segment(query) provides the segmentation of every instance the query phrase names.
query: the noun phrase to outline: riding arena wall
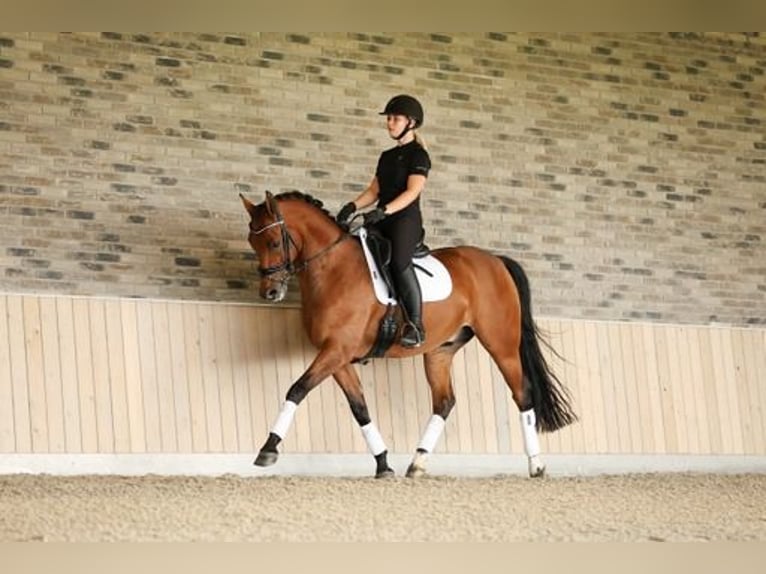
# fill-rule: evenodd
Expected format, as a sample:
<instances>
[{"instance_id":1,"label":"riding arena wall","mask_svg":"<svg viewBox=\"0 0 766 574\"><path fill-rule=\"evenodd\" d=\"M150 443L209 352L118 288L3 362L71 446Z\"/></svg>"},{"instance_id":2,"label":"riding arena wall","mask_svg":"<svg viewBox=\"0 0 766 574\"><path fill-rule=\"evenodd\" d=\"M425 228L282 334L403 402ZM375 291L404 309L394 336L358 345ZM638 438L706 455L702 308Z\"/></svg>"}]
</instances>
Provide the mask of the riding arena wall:
<instances>
[{"instance_id":1,"label":"riding arena wall","mask_svg":"<svg viewBox=\"0 0 766 574\"><path fill-rule=\"evenodd\" d=\"M265 305L258 297L257 261L246 240L247 219L238 194L259 202L267 190L309 192L333 212L367 186L380 151L391 145L378 113L389 97L401 92L418 96L427 111L422 133L434 164L422 201L429 247L473 244L518 259L530 277L535 316L557 352L548 356L573 398L580 422L542 438L543 453L582 461L626 457L702 457L763 467L766 445L766 41L759 33L474 33L215 33L0 33L0 473L34 468L42 472L77 471L87 456L119 457L121 471L148 472L157 456L252 455L265 438L287 389L314 356L300 328L297 290L281 305ZM453 371L457 401L436 454L511 458L523 452L515 404L487 353L473 341L456 358ZM420 359L359 365L371 412L393 454L412 453L431 409ZM282 450L311 457L312 465L337 454L364 454L367 449L339 389L325 382L305 400Z\"/></svg>"}]
</instances>

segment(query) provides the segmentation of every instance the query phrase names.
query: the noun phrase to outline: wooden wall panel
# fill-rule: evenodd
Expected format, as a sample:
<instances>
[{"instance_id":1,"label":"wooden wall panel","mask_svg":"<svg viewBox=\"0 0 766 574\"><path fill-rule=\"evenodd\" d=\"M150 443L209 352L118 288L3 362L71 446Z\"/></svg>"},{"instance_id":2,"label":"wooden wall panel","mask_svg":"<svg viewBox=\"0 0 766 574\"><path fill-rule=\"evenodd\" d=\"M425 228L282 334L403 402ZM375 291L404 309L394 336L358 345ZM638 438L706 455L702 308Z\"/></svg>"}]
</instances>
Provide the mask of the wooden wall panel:
<instances>
[{"instance_id":1,"label":"wooden wall panel","mask_svg":"<svg viewBox=\"0 0 766 574\"><path fill-rule=\"evenodd\" d=\"M287 390L309 365L315 352L301 331L300 310L229 304L2 294L0 298L0 453L256 453L277 416ZM766 454L766 330L638 323L622 323L540 318L538 324L560 356L548 351L548 360L570 392L580 422L540 439L545 452L573 454ZM517 409L497 367L475 340L456 356L451 369L457 402L436 452L523 454ZM371 414L392 453L413 453L432 409L421 357L398 361L375 361L357 367ZM341 391L331 378L309 395L296 414L295 423L282 446L283 452L363 453L368 450Z\"/></svg>"},{"instance_id":2,"label":"wooden wall panel","mask_svg":"<svg viewBox=\"0 0 766 574\"><path fill-rule=\"evenodd\" d=\"M5 295L0 295L0 452L14 452L16 448L15 431L14 408L13 386L10 347L10 336L8 326L8 312L6 299Z\"/></svg>"},{"instance_id":3,"label":"wooden wall panel","mask_svg":"<svg viewBox=\"0 0 766 574\"><path fill-rule=\"evenodd\" d=\"M56 300L51 298L43 298L38 303L38 308L35 312L39 321L40 341L39 355L35 354L33 360L42 360L42 380L43 392L41 396L45 406L45 415L47 430L48 448L50 452L60 453L65 451L65 443L63 399L61 380L61 362L58 343L58 323L56 315Z\"/></svg>"},{"instance_id":4,"label":"wooden wall panel","mask_svg":"<svg viewBox=\"0 0 766 574\"><path fill-rule=\"evenodd\" d=\"M192 452L193 446L190 400L188 363L185 342L183 304L170 302L167 306L168 331L170 351L170 376L173 383L172 390L172 407L174 412L177 447L180 452Z\"/></svg>"},{"instance_id":5,"label":"wooden wall panel","mask_svg":"<svg viewBox=\"0 0 766 574\"><path fill-rule=\"evenodd\" d=\"M53 377L53 382L58 382L62 396L64 431L64 452L77 453L82 452L82 440L80 422L77 364L76 339L75 335L72 299L60 298L55 300L58 328L58 342L60 357L60 373Z\"/></svg>"},{"instance_id":6,"label":"wooden wall panel","mask_svg":"<svg viewBox=\"0 0 766 574\"><path fill-rule=\"evenodd\" d=\"M249 381L248 381L246 344L248 337L246 330L246 314L238 313L236 309L229 307L226 312L229 327L228 338L231 350L231 369L234 409L236 420L238 450L254 450L256 447L254 443L253 436ZM177 376L173 376L179 387L184 382Z\"/></svg>"},{"instance_id":7,"label":"wooden wall panel","mask_svg":"<svg viewBox=\"0 0 766 574\"><path fill-rule=\"evenodd\" d=\"M146 453L146 435L143 405L144 401L139 348L139 335L137 321L136 305L135 301L126 300L121 302L120 309L123 342L124 346L126 396L126 403L129 433L129 452L134 453ZM177 400L182 400L180 394Z\"/></svg>"},{"instance_id":8,"label":"wooden wall panel","mask_svg":"<svg viewBox=\"0 0 766 574\"><path fill-rule=\"evenodd\" d=\"M82 452L90 454L100 452L98 438L95 393L94 365L91 341L91 316L89 300L84 299L73 299L72 304L72 310L74 326L74 339L76 358L77 383L79 414L79 422L82 446ZM134 392L140 392L141 386L141 379L137 378L134 383L136 387ZM21 448L18 452L27 452Z\"/></svg>"},{"instance_id":9,"label":"wooden wall panel","mask_svg":"<svg viewBox=\"0 0 766 574\"><path fill-rule=\"evenodd\" d=\"M30 426L33 452L51 452L48 436L48 423L43 351L40 318L39 299L31 297L24 297L22 301L23 316L24 348L19 354L24 353L26 360L27 385L29 402Z\"/></svg>"},{"instance_id":10,"label":"wooden wall panel","mask_svg":"<svg viewBox=\"0 0 766 574\"><path fill-rule=\"evenodd\" d=\"M130 427L128 417L126 382L125 371L125 346L122 336L122 319L119 301L109 299L105 304L106 342L110 405L112 416L112 426L114 434L114 453L130 453Z\"/></svg>"},{"instance_id":11,"label":"wooden wall panel","mask_svg":"<svg viewBox=\"0 0 766 574\"><path fill-rule=\"evenodd\" d=\"M198 307L194 305L182 304L183 323L186 383L188 387L189 413L191 429L191 436L192 452L201 453L208 451L208 440L206 410L204 396L203 372Z\"/></svg>"},{"instance_id":12,"label":"wooden wall panel","mask_svg":"<svg viewBox=\"0 0 766 574\"><path fill-rule=\"evenodd\" d=\"M151 303L142 301L136 303L136 318L138 333L138 343L137 354L140 366L142 390L141 395L143 406L143 414L146 452L162 452L162 446L158 386L155 351L155 344L153 336L153 323ZM204 398L200 402L204 406Z\"/></svg>"}]
</instances>

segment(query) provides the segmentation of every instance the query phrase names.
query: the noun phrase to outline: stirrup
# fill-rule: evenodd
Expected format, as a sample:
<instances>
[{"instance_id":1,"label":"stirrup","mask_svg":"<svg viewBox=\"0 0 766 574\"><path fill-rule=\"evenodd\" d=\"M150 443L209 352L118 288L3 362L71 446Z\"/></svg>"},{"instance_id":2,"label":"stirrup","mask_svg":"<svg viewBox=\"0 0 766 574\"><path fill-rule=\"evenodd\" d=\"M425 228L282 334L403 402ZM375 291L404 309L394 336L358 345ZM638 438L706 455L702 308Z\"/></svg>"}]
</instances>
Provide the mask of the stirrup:
<instances>
[{"instance_id":1,"label":"stirrup","mask_svg":"<svg viewBox=\"0 0 766 574\"><path fill-rule=\"evenodd\" d=\"M404 325L400 341L400 346L407 348L416 348L421 346L425 339L425 333L422 326L418 326L412 322L408 322Z\"/></svg>"}]
</instances>

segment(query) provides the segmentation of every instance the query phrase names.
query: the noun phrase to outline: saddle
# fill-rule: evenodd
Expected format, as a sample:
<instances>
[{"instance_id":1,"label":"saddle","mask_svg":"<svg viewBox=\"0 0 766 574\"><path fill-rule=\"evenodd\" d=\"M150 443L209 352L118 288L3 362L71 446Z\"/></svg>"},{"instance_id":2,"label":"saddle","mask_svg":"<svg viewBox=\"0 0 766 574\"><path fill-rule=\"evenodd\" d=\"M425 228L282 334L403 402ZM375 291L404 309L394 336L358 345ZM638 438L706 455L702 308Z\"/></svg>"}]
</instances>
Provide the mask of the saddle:
<instances>
[{"instance_id":1,"label":"saddle","mask_svg":"<svg viewBox=\"0 0 766 574\"><path fill-rule=\"evenodd\" d=\"M391 242L376 228L366 229L363 238L375 264L382 280L385 284L390 298L396 299L396 290L390 270L390 266L392 250ZM420 268L415 260L423 258L430 255L430 250L424 243L424 231L422 233L413 255L413 265L429 275L434 276L431 272L421 266Z\"/></svg>"},{"instance_id":2,"label":"saddle","mask_svg":"<svg viewBox=\"0 0 766 574\"><path fill-rule=\"evenodd\" d=\"M359 241L363 250L378 301L387 306L386 313L380 323L377 338L369 352L365 356L352 361L365 363L371 358L382 357L394 342L400 325L395 316L394 310L398 304L395 287L390 271L391 251L391 242L375 229L361 227L353 233ZM430 253L430 249L424 244L422 235L413 255L413 264L421 289L423 303L445 299L451 294L452 282L449 273L442 263Z\"/></svg>"},{"instance_id":3,"label":"saddle","mask_svg":"<svg viewBox=\"0 0 766 574\"><path fill-rule=\"evenodd\" d=\"M378 301L383 304L397 305L396 292L389 268L391 257L391 246L389 240L378 232L362 227L352 233L360 241L365 257ZM452 280L446 268L437 258L432 255L429 248L421 240L415 251L413 258L413 264L422 294L423 303L446 299L450 295L452 288Z\"/></svg>"}]
</instances>

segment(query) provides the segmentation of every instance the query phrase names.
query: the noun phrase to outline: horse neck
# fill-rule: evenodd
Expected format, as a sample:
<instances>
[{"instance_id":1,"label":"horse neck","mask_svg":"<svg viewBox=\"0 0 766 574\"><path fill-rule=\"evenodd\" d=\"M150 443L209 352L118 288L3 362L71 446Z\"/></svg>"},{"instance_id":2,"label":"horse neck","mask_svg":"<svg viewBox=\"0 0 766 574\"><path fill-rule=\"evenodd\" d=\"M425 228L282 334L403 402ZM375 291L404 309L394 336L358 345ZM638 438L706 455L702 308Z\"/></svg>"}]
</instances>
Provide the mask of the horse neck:
<instances>
[{"instance_id":1,"label":"horse neck","mask_svg":"<svg viewBox=\"0 0 766 574\"><path fill-rule=\"evenodd\" d=\"M344 233L337 225L311 206L299 204L290 210L284 209L283 213L291 234L295 234L300 246L299 258L303 261L311 259L304 272L299 274L299 281L303 302L311 305L323 302L328 295L335 296L337 280L348 263L350 254L353 249L353 242L340 240Z\"/></svg>"},{"instance_id":2,"label":"horse neck","mask_svg":"<svg viewBox=\"0 0 766 574\"><path fill-rule=\"evenodd\" d=\"M289 230L300 247L300 258L304 260L309 259L331 244L339 239L343 232L339 227L321 212L310 205L292 202L288 204L282 204L283 213Z\"/></svg>"}]
</instances>

